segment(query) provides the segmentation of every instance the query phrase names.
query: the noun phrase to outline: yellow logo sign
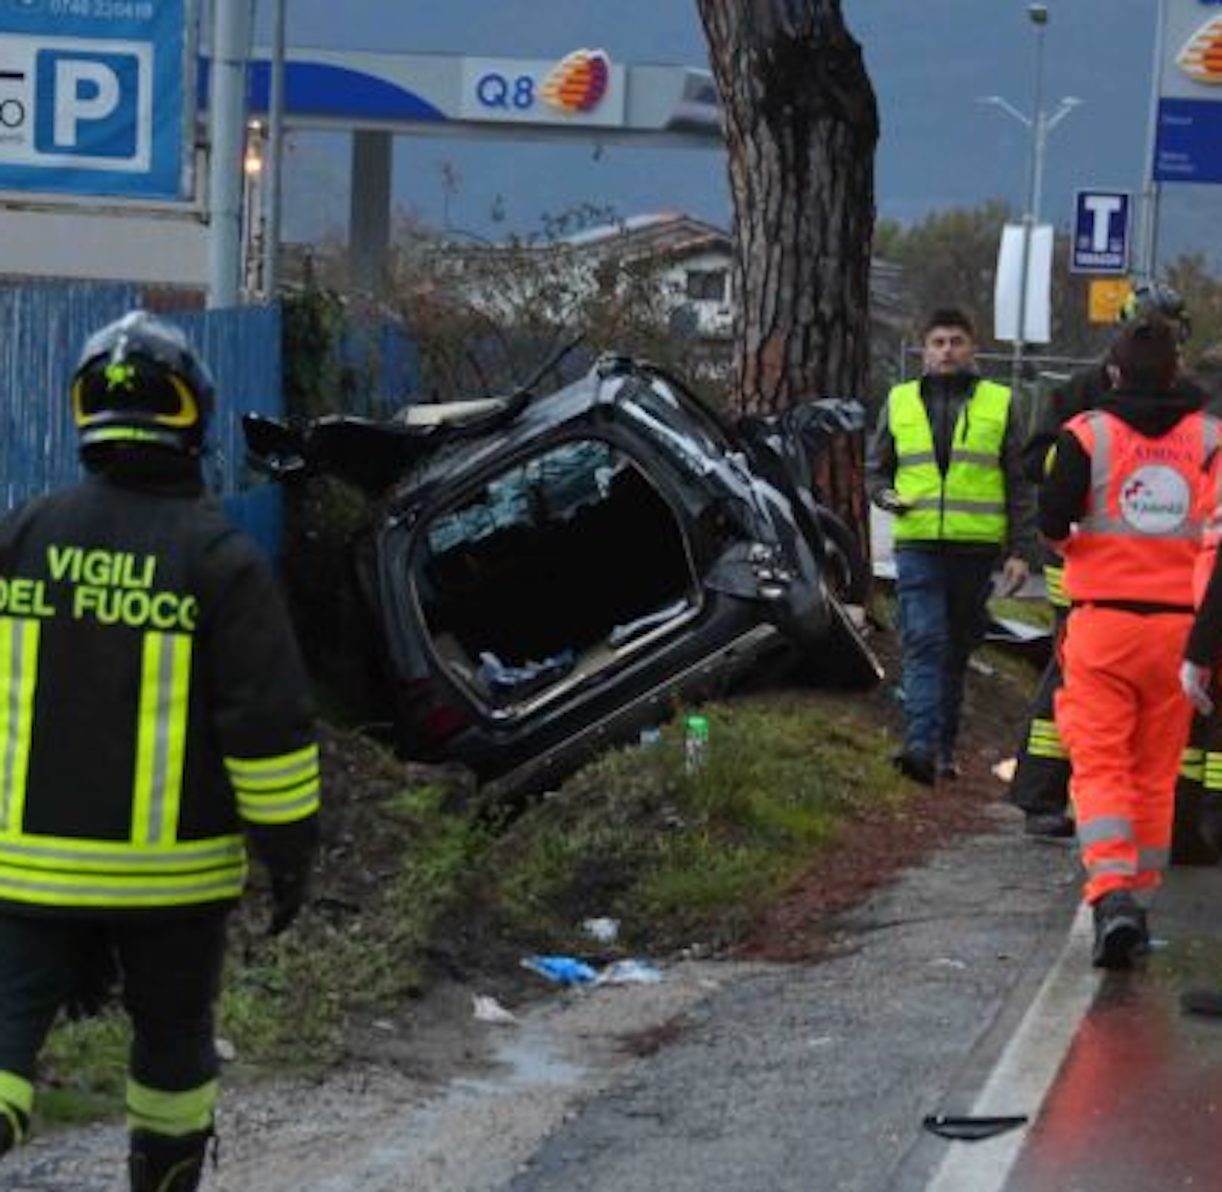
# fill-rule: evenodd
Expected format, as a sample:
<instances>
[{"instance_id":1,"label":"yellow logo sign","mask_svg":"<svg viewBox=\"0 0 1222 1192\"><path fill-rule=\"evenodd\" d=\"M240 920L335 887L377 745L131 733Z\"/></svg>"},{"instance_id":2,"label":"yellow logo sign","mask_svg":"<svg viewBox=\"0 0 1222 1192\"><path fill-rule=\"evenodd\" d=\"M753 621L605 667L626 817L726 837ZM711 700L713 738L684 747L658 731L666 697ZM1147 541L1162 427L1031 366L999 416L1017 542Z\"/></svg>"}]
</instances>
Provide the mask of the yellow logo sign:
<instances>
[{"instance_id":1,"label":"yellow logo sign","mask_svg":"<svg viewBox=\"0 0 1222 1192\"><path fill-rule=\"evenodd\" d=\"M610 59L604 51L580 49L568 54L554 67L540 87L540 94L547 103L557 110L568 113L587 113L597 108L608 88L610 81Z\"/></svg>"},{"instance_id":2,"label":"yellow logo sign","mask_svg":"<svg viewBox=\"0 0 1222 1192\"><path fill-rule=\"evenodd\" d=\"M1208 84L1222 84L1222 15L1210 20L1192 36L1176 58L1176 63L1183 72L1197 82Z\"/></svg>"},{"instance_id":3,"label":"yellow logo sign","mask_svg":"<svg viewBox=\"0 0 1222 1192\"><path fill-rule=\"evenodd\" d=\"M1131 292L1130 282L1123 278L1094 278L1089 282L1089 321L1093 324L1113 324L1117 322L1122 306Z\"/></svg>"}]
</instances>

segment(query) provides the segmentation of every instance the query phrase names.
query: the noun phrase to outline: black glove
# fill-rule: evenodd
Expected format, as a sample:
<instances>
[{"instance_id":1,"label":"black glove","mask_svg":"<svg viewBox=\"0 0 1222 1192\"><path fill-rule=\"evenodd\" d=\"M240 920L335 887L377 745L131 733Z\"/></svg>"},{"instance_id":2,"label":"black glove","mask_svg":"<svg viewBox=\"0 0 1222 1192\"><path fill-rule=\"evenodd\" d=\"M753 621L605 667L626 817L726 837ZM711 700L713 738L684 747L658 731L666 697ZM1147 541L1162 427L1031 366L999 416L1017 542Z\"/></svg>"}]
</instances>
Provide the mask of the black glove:
<instances>
[{"instance_id":1,"label":"black glove","mask_svg":"<svg viewBox=\"0 0 1222 1192\"><path fill-rule=\"evenodd\" d=\"M277 871L271 874L271 886L273 909L267 932L269 936L279 935L296 919L306 901L310 883L310 873L308 868Z\"/></svg>"}]
</instances>

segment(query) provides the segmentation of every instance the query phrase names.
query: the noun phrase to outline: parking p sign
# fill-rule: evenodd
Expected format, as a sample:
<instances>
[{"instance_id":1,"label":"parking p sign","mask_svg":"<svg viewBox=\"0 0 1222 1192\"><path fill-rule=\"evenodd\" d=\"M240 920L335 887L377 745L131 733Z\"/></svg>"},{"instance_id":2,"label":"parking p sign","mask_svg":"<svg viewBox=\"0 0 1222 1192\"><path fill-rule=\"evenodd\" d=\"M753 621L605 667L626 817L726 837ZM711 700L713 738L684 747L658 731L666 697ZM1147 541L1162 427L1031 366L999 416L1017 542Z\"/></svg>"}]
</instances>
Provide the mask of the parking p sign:
<instances>
[{"instance_id":1,"label":"parking p sign","mask_svg":"<svg viewBox=\"0 0 1222 1192\"><path fill-rule=\"evenodd\" d=\"M1131 198L1130 192L1116 191L1083 190L1076 192L1074 230L1070 264L1071 272L1101 275L1124 274L1128 271Z\"/></svg>"},{"instance_id":2,"label":"parking p sign","mask_svg":"<svg viewBox=\"0 0 1222 1192\"><path fill-rule=\"evenodd\" d=\"M155 199L183 198L187 181L186 128L194 108L189 88L191 43L189 28L193 0L0 0L0 190Z\"/></svg>"}]
</instances>

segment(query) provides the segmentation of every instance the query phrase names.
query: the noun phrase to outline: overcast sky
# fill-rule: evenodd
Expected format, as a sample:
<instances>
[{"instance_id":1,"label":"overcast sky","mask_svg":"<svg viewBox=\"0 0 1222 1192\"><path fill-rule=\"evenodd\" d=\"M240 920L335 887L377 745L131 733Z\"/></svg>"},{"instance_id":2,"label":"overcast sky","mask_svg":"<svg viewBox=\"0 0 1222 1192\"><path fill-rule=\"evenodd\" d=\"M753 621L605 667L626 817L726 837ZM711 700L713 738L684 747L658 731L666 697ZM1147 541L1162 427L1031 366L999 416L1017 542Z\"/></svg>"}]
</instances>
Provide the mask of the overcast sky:
<instances>
[{"instance_id":1,"label":"overcast sky","mask_svg":"<svg viewBox=\"0 0 1222 1192\"><path fill-rule=\"evenodd\" d=\"M997 94L1027 115L1032 110L1035 32L1021 0L845 0L846 19L862 44L880 104L882 135L876 171L879 214L908 221L932 210L1003 197L1019 208L1025 203L1030 134L1019 121L978 100ZM592 146L402 137L395 143L395 201L438 226L443 218L442 166L456 170L461 185L449 204L449 223L484 234L499 234L488 215L498 194L507 216L500 229L537 230L540 217L588 201L610 204L621 215L677 208L725 225L730 215L723 154L719 151L607 147L597 155ZM704 67L708 60L694 0L443 0L288 0L290 45L555 59L577 47L599 47L621 63L670 62ZM1047 0L1051 17L1045 37L1045 111L1069 94L1084 101L1048 137L1042 211L1047 220L1066 225L1076 188L1140 189L1146 154L1156 0ZM289 236L308 237L346 221L348 195L346 139L338 135L298 134L288 169L286 226ZM1195 247L1217 255L1218 188L1179 184L1165 188L1161 242L1172 251ZM264 34L270 0L259 0Z\"/></svg>"}]
</instances>

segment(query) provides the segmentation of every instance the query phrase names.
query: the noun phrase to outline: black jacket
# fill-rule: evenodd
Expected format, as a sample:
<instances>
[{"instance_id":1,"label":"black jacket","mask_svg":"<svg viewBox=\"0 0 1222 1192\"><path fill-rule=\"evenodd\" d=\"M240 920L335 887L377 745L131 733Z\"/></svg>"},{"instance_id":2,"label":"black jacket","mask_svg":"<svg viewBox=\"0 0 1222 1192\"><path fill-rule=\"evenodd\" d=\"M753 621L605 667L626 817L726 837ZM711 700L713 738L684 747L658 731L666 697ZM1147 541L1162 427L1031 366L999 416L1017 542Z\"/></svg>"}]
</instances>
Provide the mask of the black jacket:
<instances>
[{"instance_id":1,"label":"black jacket","mask_svg":"<svg viewBox=\"0 0 1222 1192\"><path fill-rule=\"evenodd\" d=\"M128 485L94 476L77 486L35 500L0 521L0 692L10 708L4 747L27 741L21 767L0 771L0 817L26 841L80 841L81 855L125 848L159 825L156 811L142 819L135 790L171 790L172 839L187 844L245 832L273 873L299 872L308 862L317 833L317 815L287 813L283 823L244 823L229 771L233 760L314 757L313 804L317 805L316 742L308 680L275 579L255 544L226 521L218 506L202 497L198 484L178 481ZM0 856L0 904L31 910L20 867L20 849ZM49 878L83 884L81 859L70 846ZM25 726L14 726L12 710L23 702L21 682L29 683ZM144 910L164 909L155 895L131 901ZM139 865L129 865L129 885L138 890ZM162 777L180 769L182 781L172 788ZM45 909L72 910L51 897ZM233 891L210 901L232 900ZM262 771L250 783L267 781Z\"/></svg>"}]
</instances>

